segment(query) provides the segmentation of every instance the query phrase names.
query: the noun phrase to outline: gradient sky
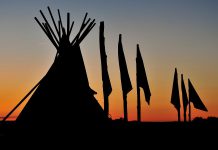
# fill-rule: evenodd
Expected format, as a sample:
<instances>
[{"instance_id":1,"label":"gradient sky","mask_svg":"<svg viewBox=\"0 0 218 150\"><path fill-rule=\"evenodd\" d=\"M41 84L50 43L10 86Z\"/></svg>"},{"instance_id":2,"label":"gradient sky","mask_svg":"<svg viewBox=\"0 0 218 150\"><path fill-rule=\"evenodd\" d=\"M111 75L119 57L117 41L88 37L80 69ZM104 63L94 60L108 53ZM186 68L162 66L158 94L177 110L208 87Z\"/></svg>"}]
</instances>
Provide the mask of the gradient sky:
<instances>
[{"instance_id":1,"label":"gradient sky","mask_svg":"<svg viewBox=\"0 0 218 150\"><path fill-rule=\"evenodd\" d=\"M50 6L57 17L56 9L61 9L62 17L66 17L66 13L70 12L76 23L74 34L78 29L86 11L89 13L89 17L95 18L97 24L81 45L90 85L98 93L96 97L101 105L103 106L101 71L99 45L99 21L105 21L105 38L106 50L108 57L108 67L113 89L112 93L109 98L110 107L109 112L113 119L123 117L123 108L117 49L118 45L118 35L122 34L124 52L125 54L133 89L128 95L128 114L129 120L136 120L136 77L135 73L136 67L135 61L136 55L136 44L139 43L152 95L150 107L146 103L143 95L141 95L142 113L142 121L172 121L177 120L177 114L176 110L170 102L173 81L174 69L177 66L179 77L183 73L187 90L187 80L189 77L195 88L209 111L210 112L203 112L199 110L193 109L193 118L197 116L201 116L205 118L209 116L218 116L218 100L217 96L218 90L218 64L217 60L218 54L218 1L212 0L114 0L50 0L0 0L0 117L5 116L24 96L45 74L53 62L56 50L35 21L35 16L41 19L39 11L41 9L48 15L47 6ZM25 103L11 116L16 117L24 106Z\"/></svg>"}]
</instances>

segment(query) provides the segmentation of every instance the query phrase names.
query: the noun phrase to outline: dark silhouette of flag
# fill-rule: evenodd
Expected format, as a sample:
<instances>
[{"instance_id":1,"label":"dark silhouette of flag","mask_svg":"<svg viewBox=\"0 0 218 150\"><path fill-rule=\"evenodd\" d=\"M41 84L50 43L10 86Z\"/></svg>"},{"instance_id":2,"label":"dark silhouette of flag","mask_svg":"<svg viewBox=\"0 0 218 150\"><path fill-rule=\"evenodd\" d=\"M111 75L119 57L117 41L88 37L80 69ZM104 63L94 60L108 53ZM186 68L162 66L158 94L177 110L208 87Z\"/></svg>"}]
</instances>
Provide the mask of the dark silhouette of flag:
<instances>
[{"instance_id":1,"label":"dark silhouette of flag","mask_svg":"<svg viewBox=\"0 0 218 150\"><path fill-rule=\"evenodd\" d=\"M207 109L201 100L199 96L193 86L190 80L188 78L189 92L189 98L190 102L192 102L195 108L198 109L202 110L203 111L209 111Z\"/></svg>"},{"instance_id":2,"label":"dark silhouette of flag","mask_svg":"<svg viewBox=\"0 0 218 150\"><path fill-rule=\"evenodd\" d=\"M179 91L178 82L178 78L177 69L175 68L174 78L173 85L172 93L171 98L171 102L177 110L178 114L178 122L180 122L180 102Z\"/></svg>"},{"instance_id":3,"label":"dark silhouette of flag","mask_svg":"<svg viewBox=\"0 0 218 150\"><path fill-rule=\"evenodd\" d=\"M184 120L186 123L186 112L188 104L188 99L185 86L183 76L183 74L181 74L181 82L182 96L183 102L184 116Z\"/></svg>"},{"instance_id":4,"label":"dark silhouette of flag","mask_svg":"<svg viewBox=\"0 0 218 150\"><path fill-rule=\"evenodd\" d=\"M111 92L112 92L112 88L108 72L107 63L107 57L105 49L105 45L104 30L104 22L100 22L100 29L99 36L100 50L101 62L102 76L103 86L104 102L104 110L107 116L108 116L109 112L109 103L108 98Z\"/></svg>"},{"instance_id":5,"label":"dark silhouette of flag","mask_svg":"<svg viewBox=\"0 0 218 150\"><path fill-rule=\"evenodd\" d=\"M121 81L123 93L125 95L132 90L132 86L128 72L128 71L125 58L123 50L121 35L120 33L119 37L118 48L118 53L119 61L120 71Z\"/></svg>"},{"instance_id":6,"label":"dark silhouette of flag","mask_svg":"<svg viewBox=\"0 0 218 150\"><path fill-rule=\"evenodd\" d=\"M142 87L144 91L145 98L148 104L150 104L150 98L151 94L147 78L144 66L143 60L140 52L139 46L137 43L137 53L136 64L137 80L137 85L138 87Z\"/></svg>"},{"instance_id":7,"label":"dark silhouette of flag","mask_svg":"<svg viewBox=\"0 0 218 150\"><path fill-rule=\"evenodd\" d=\"M108 96L109 96L112 91L112 88L108 72L107 63L107 57L105 49L105 45L104 30L104 22L100 22L100 34L99 32L100 36L99 34L100 42L100 51L101 61L102 73L103 89L105 95Z\"/></svg>"},{"instance_id":8,"label":"dark silhouette of flag","mask_svg":"<svg viewBox=\"0 0 218 150\"><path fill-rule=\"evenodd\" d=\"M178 111L180 108L180 100L179 93L178 82L178 78L177 69L175 68L174 78L173 85L172 93L171 98L171 102Z\"/></svg>"},{"instance_id":9,"label":"dark silhouette of flag","mask_svg":"<svg viewBox=\"0 0 218 150\"><path fill-rule=\"evenodd\" d=\"M132 87L129 75L124 54L122 44L121 33L119 36L118 48L118 52L119 64L120 70L121 82L123 94L123 99L124 115L124 121L127 122L128 120L127 102L127 95L132 89Z\"/></svg>"}]
</instances>

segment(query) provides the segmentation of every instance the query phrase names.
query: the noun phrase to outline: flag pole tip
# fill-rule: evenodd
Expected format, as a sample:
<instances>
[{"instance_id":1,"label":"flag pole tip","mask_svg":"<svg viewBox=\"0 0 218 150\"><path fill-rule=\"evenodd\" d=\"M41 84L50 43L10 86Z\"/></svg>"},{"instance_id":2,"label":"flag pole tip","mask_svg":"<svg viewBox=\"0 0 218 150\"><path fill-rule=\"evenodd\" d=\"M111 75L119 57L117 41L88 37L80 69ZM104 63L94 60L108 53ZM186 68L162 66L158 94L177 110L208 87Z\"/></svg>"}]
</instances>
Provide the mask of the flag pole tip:
<instances>
[{"instance_id":1,"label":"flag pole tip","mask_svg":"<svg viewBox=\"0 0 218 150\"><path fill-rule=\"evenodd\" d=\"M139 44L137 44L137 49L139 49Z\"/></svg>"},{"instance_id":2,"label":"flag pole tip","mask_svg":"<svg viewBox=\"0 0 218 150\"><path fill-rule=\"evenodd\" d=\"M119 41L123 40L122 39L122 34L119 34Z\"/></svg>"}]
</instances>

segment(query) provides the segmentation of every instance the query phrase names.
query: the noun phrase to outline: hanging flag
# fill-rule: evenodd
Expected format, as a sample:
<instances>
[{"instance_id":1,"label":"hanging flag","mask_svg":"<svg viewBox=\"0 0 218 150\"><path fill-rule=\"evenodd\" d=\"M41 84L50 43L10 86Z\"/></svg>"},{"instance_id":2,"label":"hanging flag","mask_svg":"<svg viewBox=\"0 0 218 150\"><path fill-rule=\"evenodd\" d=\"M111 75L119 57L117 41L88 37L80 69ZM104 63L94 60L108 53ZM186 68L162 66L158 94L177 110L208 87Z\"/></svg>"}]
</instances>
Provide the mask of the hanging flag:
<instances>
[{"instance_id":1,"label":"hanging flag","mask_svg":"<svg viewBox=\"0 0 218 150\"><path fill-rule=\"evenodd\" d=\"M139 46L137 43L137 51L136 64L137 80L137 85L138 87L142 87L144 91L145 98L148 104L150 104L150 98L151 94L147 78L144 66L143 60L140 52Z\"/></svg>"},{"instance_id":2,"label":"hanging flag","mask_svg":"<svg viewBox=\"0 0 218 150\"><path fill-rule=\"evenodd\" d=\"M180 110L180 102L179 91L178 82L178 78L177 69L175 68L174 78L173 85L172 93L171 98L171 102L178 111Z\"/></svg>"},{"instance_id":3,"label":"hanging flag","mask_svg":"<svg viewBox=\"0 0 218 150\"><path fill-rule=\"evenodd\" d=\"M128 72L128 71L125 58L122 45L122 38L120 33L119 37L118 48L118 53L119 63L120 71L121 81L123 93L125 95L132 90L132 87L130 79Z\"/></svg>"},{"instance_id":4,"label":"hanging flag","mask_svg":"<svg viewBox=\"0 0 218 150\"><path fill-rule=\"evenodd\" d=\"M103 89L105 95L108 96L109 96L112 91L112 88L108 72L107 63L107 57L105 49L105 45L104 30L104 22L100 22L100 31L99 35L100 34L99 36L100 40L99 38L100 42L100 49L101 63L102 73Z\"/></svg>"},{"instance_id":5,"label":"hanging flag","mask_svg":"<svg viewBox=\"0 0 218 150\"><path fill-rule=\"evenodd\" d=\"M209 111L207 109L201 100L199 96L193 86L190 80L188 78L189 92L189 98L190 102L192 102L195 108L198 109L202 110L203 111Z\"/></svg>"},{"instance_id":6,"label":"hanging flag","mask_svg":"<svg viewBox=\"0 0 218 150\"><path fill-rule=\"evenodd\" d=\"M182 92L183 104L184 112L186 112L188 103L188 99L186 90L183 77L183 73L181 76L181 86Z\"/></svg>"}]
</instances>

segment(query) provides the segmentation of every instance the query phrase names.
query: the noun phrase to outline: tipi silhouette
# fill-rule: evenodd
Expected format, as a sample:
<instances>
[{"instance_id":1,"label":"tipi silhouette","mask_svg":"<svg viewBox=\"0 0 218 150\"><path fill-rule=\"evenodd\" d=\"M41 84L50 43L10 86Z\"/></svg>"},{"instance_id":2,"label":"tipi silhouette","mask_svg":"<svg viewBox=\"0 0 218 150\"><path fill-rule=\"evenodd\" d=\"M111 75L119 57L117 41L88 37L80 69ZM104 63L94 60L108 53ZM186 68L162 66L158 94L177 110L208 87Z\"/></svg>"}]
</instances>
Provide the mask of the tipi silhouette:
<instances>
[{"instance_id":1,"label":"tipi silhouette","mask_svg":"<svg viewBox=\"0 0 218 150\"><path fill-rule=\"evenodd\" d=\"M70 41L70 36L74 22L70 26L70 13L67 14L67 28L64 28L62 23L61 16L59 10L58 11L59 18L58 23L56 23L49 7L48 8L49 12L56 31L56 35L54 32L46 18L41 10L39 11L44 19L45 23L40 23L36 17L35 19L45 33L56 48L57 52L55 59L51 67L47 73L39 83L35 87L36 89L26 105L17 118L16 122L18 126L27 127L31 127L44 128L52 126L53 127L88 127L86 128L104 125L108 120L108 118L102 108L93 95L97 93L90 88L82 55L81 50L79 45L95 25L95 21L90 19L86 20L87 12L85 16L79 31L78 33L72 41Z\"/></svg>"}]
</instances>

